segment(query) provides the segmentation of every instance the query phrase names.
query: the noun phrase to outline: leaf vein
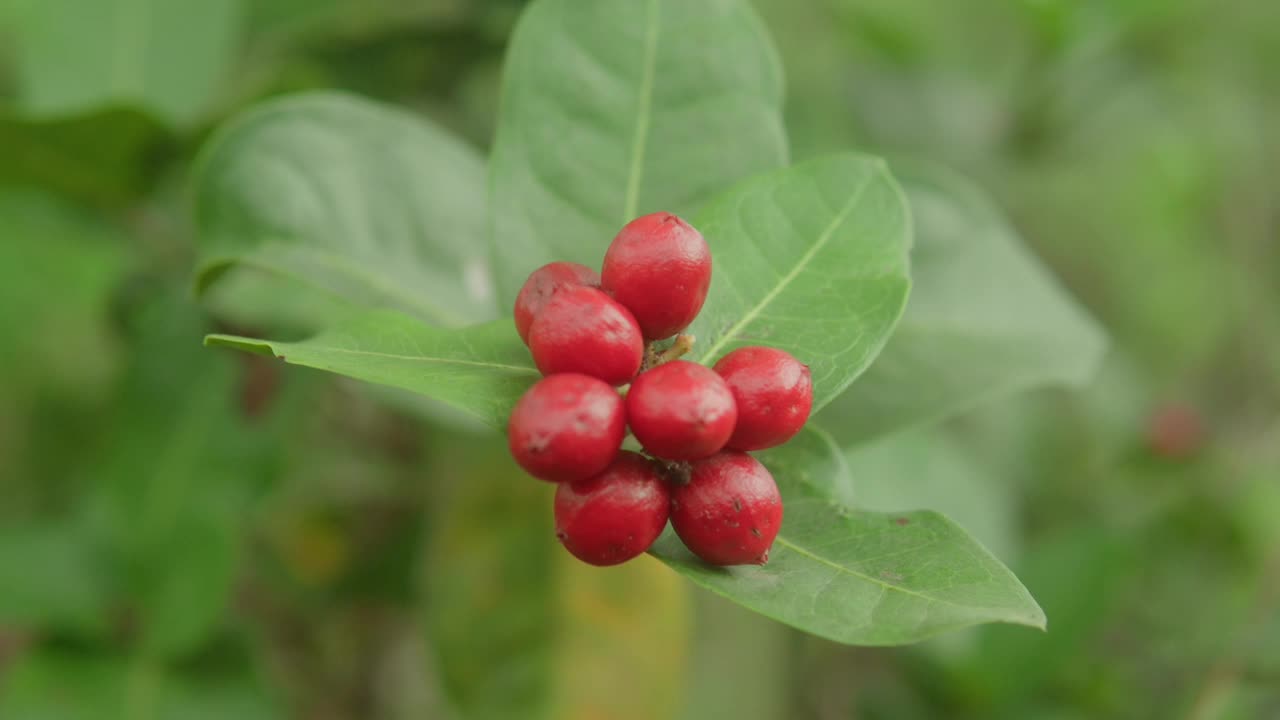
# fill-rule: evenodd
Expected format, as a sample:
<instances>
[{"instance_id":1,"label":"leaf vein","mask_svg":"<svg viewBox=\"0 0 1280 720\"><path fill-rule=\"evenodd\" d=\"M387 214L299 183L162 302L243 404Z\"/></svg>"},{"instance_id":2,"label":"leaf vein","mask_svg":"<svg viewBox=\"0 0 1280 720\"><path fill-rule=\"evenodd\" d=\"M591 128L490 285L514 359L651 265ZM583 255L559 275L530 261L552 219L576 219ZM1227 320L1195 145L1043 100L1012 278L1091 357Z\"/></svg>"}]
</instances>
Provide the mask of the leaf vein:
<instances>
[{"instance_id":1,"label":"leaf vein","mask_svg":"<svg viewBox=\"0 0 1280 720\"><path fill-rule=\"evenodd\" d=\"M817 254L823 250L860 200L863 193L871 183L875 176L867 176L850 196L849 199L819 236L815 242L799 259L789 272L781 278L778 284L772 289L753 307L748 311L702 355L701 362L707 363L752 322L812 263Z\"/></svg>"},{"instance_id":2,"label":"leaf vein","mask_svg":"<svg viewBox=\"0 0 1280 720\"><path fill-rule=\"evenodd\" d=\"M638 210L639 195L644 163L644 157L648 140L656 68L659 20L658 15L658 0L649 0L646 6L646 28L641 85L638 100L636 124L632 140L631 159L622 220L623 225L633 219Z\"/></svg>"}]
</instances>

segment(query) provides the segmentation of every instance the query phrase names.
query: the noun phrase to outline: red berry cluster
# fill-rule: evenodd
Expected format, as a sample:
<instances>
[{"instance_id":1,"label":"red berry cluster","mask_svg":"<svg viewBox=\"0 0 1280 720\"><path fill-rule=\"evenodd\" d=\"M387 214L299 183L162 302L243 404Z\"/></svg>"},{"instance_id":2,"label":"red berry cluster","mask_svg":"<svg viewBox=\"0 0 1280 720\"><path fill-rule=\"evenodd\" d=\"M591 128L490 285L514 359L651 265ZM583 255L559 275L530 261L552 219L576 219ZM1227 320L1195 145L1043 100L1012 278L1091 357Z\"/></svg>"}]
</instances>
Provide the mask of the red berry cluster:
<instances>
[{"instance_id":1,"label":"red berry cluster","mask_svg":"<svg viewBox=\"0 0 1280 720\"><path fill-rule=\"evenodd\" d=\"M682 334L669 344L662 342L686 328L702 309L711 279L711 252L700 233L679 217L662 211L635 219L620 231L606 251L601 275L577 263L555 262L534 270L517 296L514 313L516 327L544 378L527 391L511 413L508 430L509 449L517 462L534 477L559 484L555 499L556 534L571 554L592 565L620 564L648 550L669 520L687 548L713 565L764 564L781 524L783 508L773 476L747 452L784 444L804 426L812 404L810 370L785 351L766 347L744 347L727 354L711 368L674 358L690 348L693 339ZM628 426L645 454L621 450ZM630 384L624 398L615 387Z\"/></svg>"}]
</instances>

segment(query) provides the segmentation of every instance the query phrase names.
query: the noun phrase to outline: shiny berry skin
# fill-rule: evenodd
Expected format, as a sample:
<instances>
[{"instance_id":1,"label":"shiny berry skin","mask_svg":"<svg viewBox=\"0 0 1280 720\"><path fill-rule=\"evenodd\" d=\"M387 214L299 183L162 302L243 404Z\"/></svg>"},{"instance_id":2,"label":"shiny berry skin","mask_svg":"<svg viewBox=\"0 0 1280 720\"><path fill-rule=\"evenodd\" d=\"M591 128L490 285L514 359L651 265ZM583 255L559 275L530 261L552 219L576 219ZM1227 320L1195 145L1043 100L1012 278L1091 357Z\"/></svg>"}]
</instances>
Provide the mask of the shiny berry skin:
<instances>
[{"instance_id":1,"label":"shiny berry skin","mask_svg":"<svg viewBox=\"0 0 1280 720\"><path fill-rule=\"evenodd\" d=\"M535 317L529 332L529 345L535 364L544 375L564 373L579 373L600 379L612 385L621 385L629 382L639 369L643 358L644 343L639 327L629 311L600 290L584 286L563 287L552 296Z\"/></svg>"},{"instance_id":2,"label":"shiny berry skin","mask_svg":"<svg viewBox=\"0 0 1280 720\"><path fill-rule=\"evenodd\" d=\"M637 556L649 549L665 527L669 515L670 495L668 487L651 461L636 453L622 451L603 473L582 481L562 484L557 488L554 504L557 538L577 558L592 565L603 566L619 564Z\"/></svg>"},{"instance_id":3,"label":"shiny berry skin","mask_svg":"<svg viewBox=\"0 0 1280 720\"><path fill-rule=\"evenodd\" d=\"M624 226L611 243L604 257L601 275L601 287L635 314L646 339L653 340L666 338L684 329L694 320L704 303L710 283L712 267L711 252L701 234L680 218L666 211L641 216Z\"/></svg>"},{"instance_id":4,"label":"shiny berry skin","mask_svg":"<svg viewBox=\"0 0 1280 720\"><path fill-rule=\"evenodd\" d=\"M552 296L563 287L579 285L598 287L601 280L595 271L584 265L568 262L553 262L539 268L530 275L516 297L514 308L514 319L517 330L522 340L527 344L529 330L535 316Z\"/></svg>"},{"instance_id":5,"label":"shiny berry skin","mask_svg":"<svg viewBox=\"0 0 1280 720\"><path fill-rule=\"evenodd\" d=\"M566 482L588 478L604 470L617 455L625 434L624 404L616 390L603 381L582 374L558 374L541 379L521 397L511 414L508 425L508 447L515 461L533 477L552 482Z\"/></svg>"},{"instance_id":6,"label":"shiny berry skin","mask_svg":"<svg viewBox=\"0 0 1280 720\"><path fill-rule=\"evenodd\" d=\"M689 483L672 489L671 519L674 529L688 549L703 560L713 565L762 564L767 563L769 550L779 531L783 515L782 501L774 479L764 466L748 454L735 451L726 451L693 464Z\"/></svg>"},{"instance_id":7,"label":"shiny berry skin","mask_svg":"<svg viewBox=\"0 0 1280 720\"><path fill-rule=\"evenodd\" d=\"M696 363L677 360L660 365L641 374L633 381L627 394L626 405L628 422L635 437L650 454L667 460L694 460L711 456L723 448L733 431L738 413L731 391L723 379L712 370Z\"/></svg>"},{"instance_id":8,"label":"shiny berry skin","mask_svg":"<svg viewBox=\"0 0 1280 720\"><path fill-rule=\"evenodd\" d=\"M744 451L765 449L785 443L802 429L810 414L813 393L810 369L784 350L767 347L745 347L733 351L719 360L713 368L727 383L737 403L738 421L726 447Z\"/></svg>"}]
</instances>

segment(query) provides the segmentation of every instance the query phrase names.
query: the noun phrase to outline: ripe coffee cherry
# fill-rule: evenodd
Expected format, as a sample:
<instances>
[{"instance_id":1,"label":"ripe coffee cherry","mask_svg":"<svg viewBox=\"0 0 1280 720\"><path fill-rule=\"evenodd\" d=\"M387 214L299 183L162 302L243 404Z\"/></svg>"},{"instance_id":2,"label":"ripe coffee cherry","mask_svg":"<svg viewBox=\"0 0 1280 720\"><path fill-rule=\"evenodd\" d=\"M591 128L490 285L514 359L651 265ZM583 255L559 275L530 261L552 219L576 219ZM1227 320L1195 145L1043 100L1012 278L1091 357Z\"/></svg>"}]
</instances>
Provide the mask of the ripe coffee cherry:
<instances>
[{"instance_id":1,"label":"ripe coffee cherry","mask_svg":"<svg viewBox=\"0 0 1280 720\"><path fill-rule=\"evenodd\" d=\"M529 330L535 316L552 296L562 287L576 285L599 286L600 278L595 271L584 265L568 262L554 262L543 266L532 272L516 297L514 309L514 319L517 330L522 340L527 344Z\"/></svg>"},{"instance_id":2,"label":"ripe coffee cherry","mask_svg":"<svg viewBox=\"0 0 1280 720\"><path fill-rule=\"evenodd\" d=\"M508 426L508 443L511 454L520 466L535 477L552 482L565 482L589 478L605 469L617 455L625 434L624 405L616 390L601 380L579 374L558 374L541 379L523 395L512 412Z\"/></svg>"},{"instance_id":3,"label":"ripe coffee cherry","mask_svg":"<svg viewBox=\"0 0 1280 720\"><path fill-rule=\"evenodd\" d=\"M644 342L635 319L628 310L598 289L582 286L566 286L552 296L535 317L529 332L529 346L538 369L545 375L564 373L582 373L614 385L626 384L634 377L642 362Z\"/></svg>"},{"instance_id":4,"label":"ripe coffee cherry","mask_svg":"<svg viewBox=\"0 0 1280 720\"><path fill-rule=\"evenodd\" d=\"M699 232L677 216L665 211L639 217L624 226L611 243L604 257L601 276L602 287L634 314L646 338L652 340L666 338L686 328L697 315L705 300L711 279L711 255L707 244Z\"/></svg>"},{"instance_id":5,"label":"ripe coffee cherry","mask_svg":"<svg viewBox=\"0 0 1280 720\"><path fill-rule=\"evenodd\" d=\"M650 454L669 460L694 460L712 455L723 447L732 433L737 416L736 406L728 386L714 371L699 364L677 360L660 365L641 374L631 383L626 402L628 422L635 437Z\"/></svg>"},{"instance_id":6,"label":"ripe coffee cherry","mask_svg":"<svg viewBox=\"0 0 1280 720\"><path fill-rule=\"evenodd\" d=\"M765 467L747 453L726 451L693 464L689 483L672 489L671 520L674 529L688 549L708 563L717 565L766 564L769 550L781 526L783 510L780 494L772 477Z\"/></svg>"},{"instance_id":7,"label":"ripe coffee cherry","mask_svg":"<svg viewBox=\"0 0 1280 720\"><path fill-rule=\"evenodd\" d=\"M622 563L646 551L661 533L667 522L670 504L669 490L651 461L635 453L622 451L605 471L591 478L573 483L564 483L557 488L554 505L557 537L574 556L592 565L604 566Z\"/></svg>"},{"instance_id":8,"label":"ripe coffee cherry","mask_svg":"<svg viewBox=\"0 0 1280 720\"><path fill-rule=\"evenodd\" d=\"M786 442L801 430L809 415L812 404L812 381L809 368L785 351L767 347L744 347L729 353L714 365L714 369L727 383L737 403L738 421L727 446L733 449L746 451L770 448Z\"/></svg>"}]
</instances>

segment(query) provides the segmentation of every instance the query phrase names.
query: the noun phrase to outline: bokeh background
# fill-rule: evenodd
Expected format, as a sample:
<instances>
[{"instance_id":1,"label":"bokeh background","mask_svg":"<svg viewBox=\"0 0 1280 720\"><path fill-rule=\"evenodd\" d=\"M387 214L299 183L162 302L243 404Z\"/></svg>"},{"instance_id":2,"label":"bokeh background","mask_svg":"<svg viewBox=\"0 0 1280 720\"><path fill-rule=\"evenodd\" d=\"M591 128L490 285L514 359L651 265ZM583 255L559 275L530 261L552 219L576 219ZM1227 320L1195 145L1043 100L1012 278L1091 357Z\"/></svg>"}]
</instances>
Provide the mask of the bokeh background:
<instances>
[{"instance_id":1,"label":"bokeh background","mask_svg":"<svg viewBox=\"0 0 1280 720\"><path fill-rule=\"evenodd\" d=\"M351 382L199 345L204 332L257 330L240 303L193 299L189 177L195 152L213 129L248 103L290 91L334 87L405 106L447 126L483 152L493 135L502 53L522 2L507 0L0 0L0 718L7 720L546 718L813 719L1074 718L1280 719L1280 191L1280 3L1252 0L756 0L787 67L789 128L796 158L847 148L944 163L985 187L1034 250L1111 334L1111 351L1088 387L1006 394L936 426L879 437L847 453L860 486L883 508L931 507L949 513L1017 572L1048 613L1049 631L986 626L899 649L847 648L802 635L696 590L648 558L607 573L567 563L550 535L547 488L518 477L496 441ZM146 59L144 83L113 75L120 54Z\"/></svg>"}]
</instances>

